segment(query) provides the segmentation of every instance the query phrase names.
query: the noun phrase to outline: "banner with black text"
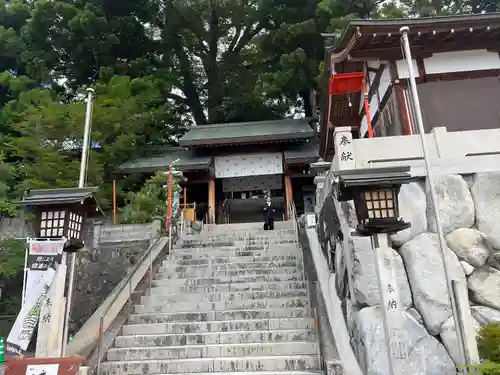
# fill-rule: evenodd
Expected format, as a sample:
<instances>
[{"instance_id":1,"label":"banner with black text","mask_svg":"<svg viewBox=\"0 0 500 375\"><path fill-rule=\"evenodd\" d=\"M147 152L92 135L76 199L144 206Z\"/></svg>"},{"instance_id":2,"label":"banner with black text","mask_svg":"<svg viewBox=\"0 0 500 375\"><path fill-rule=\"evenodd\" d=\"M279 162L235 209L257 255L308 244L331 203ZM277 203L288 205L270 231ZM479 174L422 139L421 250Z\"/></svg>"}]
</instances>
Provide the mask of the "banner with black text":
<instances>
[{"instance_id":1,"label":"banner with black text","mask_svg":"<svg viewBox=\"0 0 500 375\"><path fill-rule=\"evenodd\" d=\"M47 293L56 272L55 269L61 260L66 239L44 240L28 239L27 272L24 301L22 309L18 315L9 335L6 342L6 353L14 355L22 355L27 349L39 320L40 315L40 311L45 301Z\"/></svg>"}]
</instances>

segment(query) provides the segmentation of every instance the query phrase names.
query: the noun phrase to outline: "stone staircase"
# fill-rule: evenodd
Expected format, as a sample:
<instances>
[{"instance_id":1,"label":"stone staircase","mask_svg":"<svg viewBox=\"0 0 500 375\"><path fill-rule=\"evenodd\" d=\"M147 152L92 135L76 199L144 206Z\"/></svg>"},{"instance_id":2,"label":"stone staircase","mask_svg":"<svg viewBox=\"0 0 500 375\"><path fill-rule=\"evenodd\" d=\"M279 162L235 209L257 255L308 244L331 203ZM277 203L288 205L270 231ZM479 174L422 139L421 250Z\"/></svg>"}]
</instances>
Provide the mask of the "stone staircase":
<instances>
[{"instance_id":1,"label":"stone staircase","mask_svg":"<svg viewBox=\"0 0 500 375\"><path fill-rule=\"evenodd\" d=\"M320 353L310 301L307 282L303 270L302 255L290 222L280 222L274 231L263 231L260 223L207 226L201 235L187 237L174 248L156 275L150 295L143 296L107 353L106 359L101 365L101 374L174 374L195 373L280 374L284 375L313 374L321 372Z\"/></svg>"}]
</instances>

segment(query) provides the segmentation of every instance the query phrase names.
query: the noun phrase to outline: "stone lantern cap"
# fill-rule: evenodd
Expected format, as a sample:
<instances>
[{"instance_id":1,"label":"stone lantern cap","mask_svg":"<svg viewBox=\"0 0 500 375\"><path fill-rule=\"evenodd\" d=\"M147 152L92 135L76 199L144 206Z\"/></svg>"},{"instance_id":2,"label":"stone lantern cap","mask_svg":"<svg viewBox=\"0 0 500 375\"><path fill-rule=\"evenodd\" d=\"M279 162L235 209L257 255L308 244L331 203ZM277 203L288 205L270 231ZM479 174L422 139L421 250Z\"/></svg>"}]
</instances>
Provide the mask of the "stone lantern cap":
<instances>
[{"instance_id":1,"label":"stone lantern cap","mask_svg":"<svg viewBox=\"0 0 500 375\"><path fill-rule=\"evenodd\" d=\"M85 203L86 206L95 210L90 209L89 214L93 211L103 214L95 195L99 189L96 187L86 187L84 188L70 188L48 189L38 189L29 191L19 203L21 205L25 207L53 206L56 205L71 205L77 203Z\"/></svg>"},{"instance_id":2,"label":"stone lantern cap","mask_svg":"<svg viewBox=\"0 0 500 375\"><path fill-rule=\"evenodd\" d=\"M364 187L368 188L378 186L393 186L405 184L411 182L412 177L410 173L410 166L396 166L394 167L372 168L333 171L335 182L337 185L340 193L339 200L342 201L352 200L352 188L357 188Z\"/></svg>"},{"instance_id":3,"label":"stone lantern cap","mask_svg":"<svg viewBox=\"0 0 500 375\"><path fill-rule=\"evenodd\" d=\"M104 214L94 194L99 190L95 187L88 187L84 188L71 188L30 190L19 204L36 214L36 219L34 222L34 231L37 238L66 238L67 240L64 251L69 252L73 252L77 251L83 247L84 218L97 214Z\"/></svg>"}]
</instances>

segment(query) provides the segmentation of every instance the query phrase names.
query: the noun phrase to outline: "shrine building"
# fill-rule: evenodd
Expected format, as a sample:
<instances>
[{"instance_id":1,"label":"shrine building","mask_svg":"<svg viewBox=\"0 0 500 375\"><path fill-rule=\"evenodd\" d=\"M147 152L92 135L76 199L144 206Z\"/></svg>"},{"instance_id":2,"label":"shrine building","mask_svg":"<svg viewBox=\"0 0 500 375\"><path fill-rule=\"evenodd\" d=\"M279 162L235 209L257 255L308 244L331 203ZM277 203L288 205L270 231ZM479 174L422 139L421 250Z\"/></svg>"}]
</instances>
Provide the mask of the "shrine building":
<instances>
[{"instance_id":1,"label":"shrine building","mask_svg":"<svg viewBox=\"0 0 500 375\"><path fill-rule=\"evenodd\" d=\"M275 220L288 219L288 208L293 201L299 214L305 211L312 212L315 198L315 188L309 165L319 160L316 128L318 120L310 118L267 121L217 124L194 126L179 140L180 147L170 149L161 155L129 161L120 167L120 172L126 174L153 174L159 171L168 171L169 165L178 159L174 166L176 170L181 170L186 180L181 184L185 189L187 203L208 203L210 208L207 222L212 223L231 223L261 221L263 216L261 211L266 194L270 194L279 211Z\"/></svg>"},{"instance_id":2,"label":"shrine building","mask_svg":"<svg viewBox=\"0 0 500 375\"><path fill-rule=\"evenodd\" d=\"M381 137L417 134L417 128L408 79L408 66L402 49L400 27L409 26L409 40L419 96L425 131L430 133L434 127L446 127L447 132L500 128L500 107L497 102L500 95L500 13L482 14L410 19L351 20L335 46L327 48L324 74L320 129L319 154L325 160L331 161L335 152L332 136L336 127L351 126L354 138L368 137L370 124L373 137ZM345 73L350 73L346 77L351 80L351 90L345 90L346 85L337 80ZM361 83L366 86L367 97L366 106ZM352 77L363 77L363 82L352 82ZM367 112L371 121L367 121Z\"/></svg>"}]
</instances>

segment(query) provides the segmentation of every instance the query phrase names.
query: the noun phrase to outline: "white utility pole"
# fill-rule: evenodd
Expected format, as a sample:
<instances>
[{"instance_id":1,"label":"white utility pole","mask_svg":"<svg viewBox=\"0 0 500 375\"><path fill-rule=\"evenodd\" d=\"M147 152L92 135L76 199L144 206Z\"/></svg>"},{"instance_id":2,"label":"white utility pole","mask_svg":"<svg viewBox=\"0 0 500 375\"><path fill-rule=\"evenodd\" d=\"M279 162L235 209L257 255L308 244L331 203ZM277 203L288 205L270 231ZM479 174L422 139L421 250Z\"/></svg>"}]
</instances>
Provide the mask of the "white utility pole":
<instances>
[{"instance_id":1,"label":"white utility pole","mask_svg":"<svg viewBox=\"0 0 500 375\"><path fill-rule=\"evenodd\" d=\"M85 187L85 182L87 174L87 169L89 149L92 112L92 102L94 90L91 88L87 88L87 95L86 112L82 150L80 173L78 187L81 188ZM73 291L74 287L74 279L76 266L77 254L76 252L71 254L71 262L67 293L64 326L62 349L62 357L68 356L67 355L68 334Z\"/></svg>"},{"instance_id":2,"label":"white utility pole","mask_svg":"<svg viewBox=\"0 0 500 375\"><path fill-rule=\"evenodd\" d=\"M434 217L437 224L437 232L439 243L441 257L444 269L444 274L446 279L448 294L450 299L457 337L460 355L462 362L456 365L466 365L466 357L463 339L464 336L460 322L460 318L451 280L448 270L449 270L445 252L447 247L442 228L439 211L437 197L435 190L434 176L430 165L429 154L426 141L422 115L417 88L409 40L408 36L409 30L409 26L404 26L399 29L402 34L402 43L406 60L408 65L409 82L414 104L415 114L424 160L428 185L429 187ZM467 375L467 370L463 368L462 372Z\"/></svg>"}]
</instances>

